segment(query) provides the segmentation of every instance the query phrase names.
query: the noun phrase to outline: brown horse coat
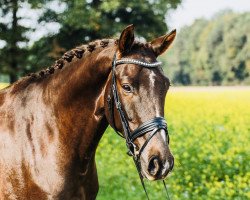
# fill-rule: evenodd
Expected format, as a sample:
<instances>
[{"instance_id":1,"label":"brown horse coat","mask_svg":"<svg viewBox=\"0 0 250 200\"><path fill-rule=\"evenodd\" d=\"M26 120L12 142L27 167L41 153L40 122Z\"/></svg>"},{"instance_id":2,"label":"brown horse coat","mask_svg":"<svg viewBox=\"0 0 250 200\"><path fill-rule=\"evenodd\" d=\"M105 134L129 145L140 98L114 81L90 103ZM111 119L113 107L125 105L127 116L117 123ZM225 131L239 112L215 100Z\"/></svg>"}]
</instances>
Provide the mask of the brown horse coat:
<instances>
[{"instance_id":1,"label":"brown horse coat","mask_svg":"<svg viewBox=\"0 0 250 200\"><path fill-rule=\"evenodd\" d=\"M110 85L110 78L111 64L114 53L118 50L122 56L121 46L125 48L131 31L126 28L125 36L121 36L120 40L100 40L79 47L68 52L51 67L36 74L25 77L7 88L0 91L0 200L12 199L95 199L98 191L98 182L95 161L95 151L99 141L108 125L108 120L105 95ZM153 41L152 46L134 42L131 48L132 56L148 59L154 56L153 52L158 55L167 49L175 35L175 31L167 37ZM117 121L117 127L119 127L119 121Z\"/></svg>"}]
</instances>

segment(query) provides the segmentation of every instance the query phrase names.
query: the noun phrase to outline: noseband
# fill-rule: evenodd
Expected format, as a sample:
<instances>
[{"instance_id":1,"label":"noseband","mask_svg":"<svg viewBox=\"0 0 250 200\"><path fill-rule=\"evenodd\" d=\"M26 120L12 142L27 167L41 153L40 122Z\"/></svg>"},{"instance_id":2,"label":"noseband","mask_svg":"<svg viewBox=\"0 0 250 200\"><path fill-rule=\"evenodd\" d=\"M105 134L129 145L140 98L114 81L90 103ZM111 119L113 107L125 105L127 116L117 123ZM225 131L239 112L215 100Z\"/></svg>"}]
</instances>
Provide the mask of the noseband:
<instances>
[{"instance_id":1,"label":"noseband","mask_svg":"<svg viewBox=\"0 0 250 200\"><path fill-rule=\"evenodd\" d=\"M165 130L165 132L169 143L169 139L167 127L167 123L163 117L156 117L145 122L132 132L129 127L129 124L121 105L120 98L118 94L116 81L115 70L116 66L122 64L134 64L139 65L146 68L155 68L159 67L163 63L159 62L149 63L134 59L125 58L117 60L115 54L113 59L112 66L112 78L111 93L108 97L108 101L109 111L111 115L111 124L118 135L125 138L126 142L126 145L128 149L128 155L132 156L140 177L142 185L146 194L147 198L149 199L145 186L143 179L143 176L141 170L140 157L143 151L149 142L153 137L159 130ZM119 114L122 125L124 136L120 133L118 131L115 126L114 115L114 104ZM136 146L134 142L137 138L142 136L150 132L149 135L137 154L136 153ZM165 188L166 189L165 183L163 180Z\"/></svg>"}]
</instances>

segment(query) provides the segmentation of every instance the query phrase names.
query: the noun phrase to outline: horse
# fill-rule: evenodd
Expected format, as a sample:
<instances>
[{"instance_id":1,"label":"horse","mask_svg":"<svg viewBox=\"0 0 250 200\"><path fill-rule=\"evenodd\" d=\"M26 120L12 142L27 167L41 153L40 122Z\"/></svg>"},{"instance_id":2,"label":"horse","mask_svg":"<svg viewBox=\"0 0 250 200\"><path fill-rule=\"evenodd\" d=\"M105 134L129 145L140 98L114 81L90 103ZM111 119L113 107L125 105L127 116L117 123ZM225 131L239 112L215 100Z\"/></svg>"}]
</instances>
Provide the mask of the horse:
<instances>
[{"instance_id":1,"label":"horse","mask_svg":"<svg viewBox=\"0 0 250 200\"><path fill-rule=\"evenodd\" d=\"M153 180L164 179L174 166L174 159L169 147L169 139L167 133L166 123L164 119L164 101L171 82L164 74L160 63L156 60L159 55L166 51L176 36L176 30L148 42L142 42L135 40L134 31L134 26L130 25L123 30L118 39L100 39L77 47L67 52L51 66L39 72L27 75L8 87L0 91L0 200L33 199L84 199L91 200L96 198L99 186L95 158L96 148L106 128L110 125L125 138L130 153L137 161L142 178Z\"/></svg>"}]
</instances>

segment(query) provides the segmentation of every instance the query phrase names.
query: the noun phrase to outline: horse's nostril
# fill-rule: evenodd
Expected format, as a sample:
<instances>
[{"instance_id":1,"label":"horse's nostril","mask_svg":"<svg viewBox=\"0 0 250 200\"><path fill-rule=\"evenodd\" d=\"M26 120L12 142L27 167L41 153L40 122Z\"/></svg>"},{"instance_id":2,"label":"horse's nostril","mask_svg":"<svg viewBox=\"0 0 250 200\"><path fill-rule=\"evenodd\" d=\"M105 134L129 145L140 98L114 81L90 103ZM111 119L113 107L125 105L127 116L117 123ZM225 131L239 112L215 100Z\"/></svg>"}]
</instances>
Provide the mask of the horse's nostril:
<instances>
[{"instance_id":1,"label":"horse's nostril","mask_svg":"<svg viewBox=\"0 0 250 200\"><path fill-rule=\"evenodd\" d=\"M174 165L174 159L173 157L170 161L170 165L169 170L171 171L173 169Z\"/></svg>"},{"instance_id":2,"label":"horse's nostril","mask_svg":"<svg viewBox=\"0 0 250 200\"><path fill-rule=\"evenodd\" d=\"M159 172L160 166L159 158L157 157L152 157L149 162L148 169L149 174L153 176L154 176Z\"/></svg>"}]
</instances>

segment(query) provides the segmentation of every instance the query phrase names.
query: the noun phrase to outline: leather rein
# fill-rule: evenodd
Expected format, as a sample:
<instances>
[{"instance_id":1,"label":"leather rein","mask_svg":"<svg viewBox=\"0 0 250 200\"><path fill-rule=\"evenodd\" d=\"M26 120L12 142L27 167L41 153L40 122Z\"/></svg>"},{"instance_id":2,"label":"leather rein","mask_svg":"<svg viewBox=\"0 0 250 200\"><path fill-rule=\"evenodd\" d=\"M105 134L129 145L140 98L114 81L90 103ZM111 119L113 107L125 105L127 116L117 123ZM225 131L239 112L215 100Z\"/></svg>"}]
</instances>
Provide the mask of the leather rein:
<instances>
[{"instance_id":1,"label":"leather rein","mask_svg":"<svg viewBox=\"0 0 250 200\"><path fill-rule=\"evenodd\" d=\"M166 120L162 117L156 117L145 122L132 132L130 128L129 129L129 124L125 114L123 110L119 95L118 94L116 81L115 70L116 66L122 64L134 64L139 65L146 68L155 68L159 67L163 63L159 62L149 63L134 59L124 58L117 60L115 54L113 58L112 65L112 75L111 94L109 95L107 100L108 102L109 111L111 115L111 124L113 128L119 136L123 137L126 141L126 145L128 149L128 155L133 157L134 162L136 166L143 188L146 194L148 200L150 200L144 184L143 177L141 170L140 157L143 151L149 142L153 137L159 130L165 130L166 135L168 139L169 144L169 138ZM140 149L138 154L136 154L136 145L134 144L134 140L144 135L149 132L150 133L146 140ZM117 110L121 121L124 134L119 133L119 132L115 126L114 111L114 105ZM167 193L166 184L163 179L164 186ZM168 192L167 195L169 198Z\"/></svg>"}]
</instances>

